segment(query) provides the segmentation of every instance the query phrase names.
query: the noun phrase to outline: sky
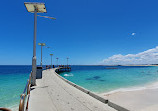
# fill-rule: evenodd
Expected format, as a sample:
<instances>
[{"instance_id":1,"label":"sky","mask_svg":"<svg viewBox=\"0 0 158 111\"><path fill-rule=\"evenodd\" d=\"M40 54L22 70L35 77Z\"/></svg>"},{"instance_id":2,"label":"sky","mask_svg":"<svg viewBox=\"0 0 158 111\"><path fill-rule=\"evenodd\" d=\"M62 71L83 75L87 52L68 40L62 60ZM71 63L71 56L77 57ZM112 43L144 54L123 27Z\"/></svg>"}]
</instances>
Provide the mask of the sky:
<instances>
[{"instance_id":1,"label":"sky","mask_svg":"<svg viewBox=\"0 0 158 111\"><path fill-rule=\"evenodd\" d=\"M0 65L31 65L32 61L33 51L33 31L34 17L33 13L28 13L24 5L24 2L44 2L46 5L47 13L39 14L39 15L55 17L57 20L53 20L39 17L37 19L37 43L46 43L46 47L52 47L50 48L43 47L43 64L50 64L51 59L49 54L53 53L53 64L57 64L56 58L59 57L59 64L66 64L66 58L69 57L69 64L76 65L88 65L111 64L147 64L158 63L158 4L158 0L88 0L17 0L16 2L12 0L3 0L0 5L1 9L0 11L1 15L0 20L0 36L1 40L0 49ZM40 46L36 46L37 52L37 64L40 64Z\"/></svg>"}]
</instances>

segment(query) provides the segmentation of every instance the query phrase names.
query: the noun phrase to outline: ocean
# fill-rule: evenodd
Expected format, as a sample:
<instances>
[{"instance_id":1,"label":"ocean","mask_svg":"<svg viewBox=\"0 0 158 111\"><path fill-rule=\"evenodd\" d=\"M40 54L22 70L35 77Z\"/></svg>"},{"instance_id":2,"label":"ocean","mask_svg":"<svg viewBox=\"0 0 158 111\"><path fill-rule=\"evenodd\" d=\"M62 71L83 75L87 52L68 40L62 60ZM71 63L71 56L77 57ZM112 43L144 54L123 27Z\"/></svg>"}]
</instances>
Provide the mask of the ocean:
<instances>
[{"instance_id":1,"label":"ocean","mask_svg":"<svg viewBox=\"0 0 158 111\"><path fill-rule=\"evenodd\" d=\"M72 69L71 72L64 72L60 73L60 75L69 80L89 90L99 94L117 90L122 89L139 87L143 87L149 84L156 83L158 80L158 67L154 66L71 66ZM23 91L30 73L31 71L31 66L23 66L25 65L18 66L10 65L2 66L1 64L0 69L0 107L4 107L9 108L16 111L18 108L19 103L20 99L20 95L21 95Z\"/></svg>"},{"instance_id":2,"label":"ocean","mask_svg":"<svg viewBox=\"0 0 158 111\"><path fill-rule=\"evenodd\" d=\"M64 72L60 73L61 76L76 84L77 84L91 91L99 94L103 93L107 93L112 91L119 90L141 89L158 81L158 67L156 66L72 66L72 71L70 72Z\"/></svg>"},{"instance_id":3,"label":"ocean","mask_svg":"<svg viewBox=\"0 0 158 111\"><path fill-rule=\"evenodd\" d=\"M27 80L29 77L29 75L31 71L31 66L27 66L13 65L0 65L0 84L1 82L0 87L0 107L4 107L12 109L13 111L17 111L18 109L19 104L20 100L20 95L22 94L26 84Z\"/></svg>"}]
</instances>

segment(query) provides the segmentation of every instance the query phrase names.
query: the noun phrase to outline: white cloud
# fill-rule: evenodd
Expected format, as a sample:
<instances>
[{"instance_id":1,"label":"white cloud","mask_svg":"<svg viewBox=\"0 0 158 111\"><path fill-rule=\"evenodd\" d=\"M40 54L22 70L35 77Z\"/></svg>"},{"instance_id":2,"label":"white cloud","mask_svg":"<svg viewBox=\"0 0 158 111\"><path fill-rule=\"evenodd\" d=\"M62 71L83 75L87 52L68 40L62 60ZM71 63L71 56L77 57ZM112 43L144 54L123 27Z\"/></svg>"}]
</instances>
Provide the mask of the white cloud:
<instances>
[{"instance_id":1,"label":"white cloud","mask_svg":"<svg viewBox=\"0 0 158 111\"><path fill-rule=\"evenodd\" d=\"M135 54L130 54L124 55L120 54L114 55L106 59L104 59L102 63L105 64L109 65L120 64L158 64L158 46L155 48L149 49L143 52L142 52Z\"/></svg>"},{"instance_id":2,"label":"white cloud","mask_svg":"<svg viewBox=\"0 0 158 111\"><path fill-rule=\"evenodd\" d=\"M133 36L137 33L132 33L131 35Z\"/></svg>"}]
</instances>

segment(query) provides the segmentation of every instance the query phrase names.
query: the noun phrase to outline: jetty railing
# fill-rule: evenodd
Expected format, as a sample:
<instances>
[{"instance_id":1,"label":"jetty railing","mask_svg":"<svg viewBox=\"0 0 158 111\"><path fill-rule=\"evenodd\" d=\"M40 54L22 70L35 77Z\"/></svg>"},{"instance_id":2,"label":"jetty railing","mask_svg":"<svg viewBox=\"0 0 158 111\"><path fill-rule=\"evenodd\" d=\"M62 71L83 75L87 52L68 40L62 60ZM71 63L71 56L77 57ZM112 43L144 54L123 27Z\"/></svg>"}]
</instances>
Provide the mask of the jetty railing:
<instances>
[{"instance_id":1,"label":"jetty railing","mask_svg":"<svg viewBox=\"0 0 158 111\"><path fill-rule=\"evenodd\" d=\"M29 79L28 79L25 87L23 92L20 97L19 110L20 111L27 111L28 110L28 106L30 94L31 81L32 71L29 76Z\"/></svg>"},{"instance_id":2,"label":"jetty railing","mask_svg":"<svg viewBox=\"0 0 158 111\"><path fill-rule=\"evenodd\" d=\"M12 111L10 109L6 108L0 107L0 111Z\"/></svg>"}]
</instances>

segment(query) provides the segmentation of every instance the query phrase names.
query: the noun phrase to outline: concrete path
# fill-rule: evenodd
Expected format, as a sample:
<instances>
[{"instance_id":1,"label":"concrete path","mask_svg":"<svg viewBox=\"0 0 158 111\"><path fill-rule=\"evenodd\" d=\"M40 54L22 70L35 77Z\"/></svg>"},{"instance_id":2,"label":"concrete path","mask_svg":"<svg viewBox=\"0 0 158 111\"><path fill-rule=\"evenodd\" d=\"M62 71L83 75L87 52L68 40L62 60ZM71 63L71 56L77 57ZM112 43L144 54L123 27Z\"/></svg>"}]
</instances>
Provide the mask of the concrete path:
<instances>
[{"instance_id":1,"label":"concrete path","mask_svg":"<svg viewBox=\"0 0 158 111\"><path fill-rule=\"evenodd\" d=\"M43 71L43 78L41 79L37 79L37 86L33 87L33 89L30 94L29 109L29 111L114 111L116 110L103 103L97 100L85 93L81 91L70 85L61 79L55 74L54 69L50 69L52 70L47 70Z\"/></svg>"}]
</instances>

